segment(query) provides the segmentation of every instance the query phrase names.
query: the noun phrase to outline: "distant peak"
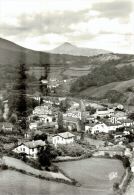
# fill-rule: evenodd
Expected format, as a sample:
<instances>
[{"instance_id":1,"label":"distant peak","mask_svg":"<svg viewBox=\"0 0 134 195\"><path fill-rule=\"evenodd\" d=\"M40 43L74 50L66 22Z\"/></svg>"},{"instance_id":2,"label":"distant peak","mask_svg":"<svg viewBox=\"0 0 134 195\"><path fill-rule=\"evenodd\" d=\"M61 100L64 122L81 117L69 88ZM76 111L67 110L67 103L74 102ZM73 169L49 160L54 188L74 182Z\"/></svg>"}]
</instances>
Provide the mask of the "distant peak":
<instances>
[{"instance_id":1,"label":"distant peak","mask_svg":"<svg viewBox=\"0 0 134 195\"><path fill-rule=\"evenodd\" d=\"M68 42L65 42L61 45L68 45L66 46L70 45L69 46L71 45L72 47L72 44Z\"/></svg>"},{"instance_id":2,"label":"distant peak","mask_svg":"<svg viewBox=\"0 0 134 195\"><path fill-rule=\"evenodd\" d=\"M65 42L61 45L60 44L60 48L62 46L67 47L76 47L76 46L68 42Z\"/></svg>"}]
</instances>

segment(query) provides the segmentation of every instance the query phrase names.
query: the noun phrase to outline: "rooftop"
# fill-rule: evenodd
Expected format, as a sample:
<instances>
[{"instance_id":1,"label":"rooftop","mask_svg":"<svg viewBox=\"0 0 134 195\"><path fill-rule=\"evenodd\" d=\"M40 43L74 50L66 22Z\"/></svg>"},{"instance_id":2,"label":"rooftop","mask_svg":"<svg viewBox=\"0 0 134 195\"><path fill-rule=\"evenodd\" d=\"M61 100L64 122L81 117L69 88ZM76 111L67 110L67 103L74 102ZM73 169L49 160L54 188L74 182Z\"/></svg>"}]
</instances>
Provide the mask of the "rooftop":
<instances>
[{"instance_id":1,"label":"rooftop","mask_svg":"<svg viewBox=\"0 0 134 195\"><path fill-rule=\"evenodd\" d=\"M59 136L65 139L71 138L76 136L75 135L69 132L65 132L63 133L59 133L53 136Z\"/></svg>"},{"instance_id":2,"label":"rooftop","mask_svg":"<svg viewBox=\"0 0 134 195\"><path fill-rule=\"evenodd\" d=\"M40 140L35 140L37 141L33 141L22 143L21 146L23 144L29 148L32 149L33 148L37 148L39 146L45 146L46 144L44 141Z\"/></svg>"}]
</instances>

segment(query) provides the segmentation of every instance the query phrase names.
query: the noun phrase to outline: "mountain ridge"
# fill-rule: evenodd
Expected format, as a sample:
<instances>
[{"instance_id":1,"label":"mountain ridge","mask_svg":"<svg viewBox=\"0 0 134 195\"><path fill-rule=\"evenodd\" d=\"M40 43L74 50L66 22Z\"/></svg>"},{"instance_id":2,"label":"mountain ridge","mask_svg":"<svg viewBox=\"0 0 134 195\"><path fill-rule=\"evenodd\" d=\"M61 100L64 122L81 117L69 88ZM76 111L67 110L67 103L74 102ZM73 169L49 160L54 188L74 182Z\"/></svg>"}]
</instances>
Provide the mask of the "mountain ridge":
<instances>
[{"instance_id":1,"label":"mountain ridge","mask_svg":"<svg viewBox=\"0 0 134 195\"><path fill-rule=\"evenodd\" d=\"M66 42L62 44L55 48L51 50L49 50L50 53L57 54L65 54L77 56L87 56L87 57L91 56L95 56L101 54L112 53L112 52L101 49L95 49L89 48L79 47L68 42Z\"/></svg>"}]
</instances>

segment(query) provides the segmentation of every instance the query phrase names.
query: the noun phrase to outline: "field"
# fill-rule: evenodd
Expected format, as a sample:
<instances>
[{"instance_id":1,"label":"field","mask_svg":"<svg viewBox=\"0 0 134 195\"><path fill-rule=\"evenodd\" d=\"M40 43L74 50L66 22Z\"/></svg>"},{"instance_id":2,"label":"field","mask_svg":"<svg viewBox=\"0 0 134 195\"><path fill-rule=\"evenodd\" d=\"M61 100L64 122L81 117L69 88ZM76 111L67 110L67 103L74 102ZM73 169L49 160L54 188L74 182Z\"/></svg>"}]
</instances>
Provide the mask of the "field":
<instances>
[{"instance_id":1,"label":"field","mask_svg":"<svg viewBox=\"0 0 134 195\"><path fill-rule=\"evenodd\" d=\"M123 167L120 161L116 160L102 159L96 159L90 158L92 159L62 163L58 163L60 167L64 168L64 171L66 171L68 175L72 176L78 180L82 185L81 187L77 187L60 183L49 181L43 180L36 178L20 173L19 172L10 170L0 171L0 195L49 195L47 194L56 195L76 195L74 194L81 195L111 195L111 187L114 181L120 179L124 171ZM118 177L110 181L109 178L109 173L114 171L118 173Z\"/></svg>"},{"instance_id":2,"label":"field","mask_svg":"<svg viewBox=\"0 0 134 195\"><path fill-rule=\"evenodd\" d=\"M111 90L116 90L120 92L125 92L128 87L133 87L134 85L134 79L131 80L119 82L117 82L109 83L109 84L98 87L93 87L87 88L87 89L80 92L80 94L87 95L91 97L103 98L108 91Z\"/></svg>"},{"instance_id":3,"label":"field","mask_svg":"<svg viewBox=\"0 0 134 195\"><path fill-rule=\"evenodd\" d=\"M104 190L108 190L112 189L113 183L117 181L118 182L122 176L124 172L124 169L122 164L120 161L112 159L92 158L83 160L79 161L67 162L58 163L58 166L68 175L72 178L76 179L77 181L81 183L83 187L87 188L91 188ZM112 176L113 174L113 178Z\"/></svg>"},{"instance_id":4,"label":"field","mask_svg":"<svg viewBox=\"0 0 134 195\"><path fill-rule=\"evenodd\" d=\"M36 176L42 175L41 176L43 177L53 179L57 178L62 179L68 181L70 181L70 179L66 178L62 173L58 172L57 173L53 172L49 171L51 172L44 171L46 170L43 171L36 169L26 164L22 161L11 157L4 156L2 160L3 160L5 164L9 167L15 168L17 170L22 170L28 173L30 173Z\"/></svg>"},{"instance_id":5,"label":"field","mask_svg":"<svg viewBox=\"0 0 134 195\"><path fill-rule=\"evenodd\" d=\"M70 68L66 70L62 73L65 75L72 77L78 77L86 75L90 73L91 71L92 66L90 65L86 66L88 65L84 65L80 67L68 67Z\"/></svg>"},{"instance_id":6,"label":"field","mask_svg":"<svg viewBox=\"0 0 134 195\"><path fill-rule=\"evenodd\" d=\"M50 195L76 195L74 194L81 195L108 195L108 193L102 190L89 189L89 188L76 187L64 184L54 182L43 180L26 175L15 171L7 170L5 171L1 171L0 174L0 195Z\"/></svg>"}]
</instances>

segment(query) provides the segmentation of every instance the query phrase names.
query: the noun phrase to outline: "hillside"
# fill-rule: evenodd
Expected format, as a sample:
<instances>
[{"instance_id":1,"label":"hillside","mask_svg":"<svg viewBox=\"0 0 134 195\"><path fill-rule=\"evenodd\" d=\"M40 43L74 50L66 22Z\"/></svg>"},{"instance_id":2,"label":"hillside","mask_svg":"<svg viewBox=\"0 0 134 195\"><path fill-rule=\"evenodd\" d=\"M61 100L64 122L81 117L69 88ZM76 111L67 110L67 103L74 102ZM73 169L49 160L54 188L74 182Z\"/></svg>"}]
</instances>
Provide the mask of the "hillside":
<instances>
[{"instance_id":1,"label":"hillside","mask_svg":"<svg viewBox=\"0 0 134 195\"><path fill-rule=\"evenodd\" d=\"M132 80L117 82L113 82L106 85L105 85L98 87L90 87L84 90L79 93L80 94L84 96L85 95L87 95L91 97L101 98L105 97L106 93L110 90L116 90L120 92L124 92L123 93L127 91L128 88L133 87L134 87L134 79L130 79Z\"/></svg>"},{"instance_id":2,"label":"hillside","mask_svg":"<svg viewBox=\"0 0 134 195\"><path fill-rule=\"evenodd\" d=\"M0 65L10 65L14 66L19 64L17 63L23 62L23 61L27 63L25 64L39 63L39 61L40 57L39 52L34 51L29 49L24 48L18 45L4 39L1 39L0 37Z\"/></svg>"},{"instance_id":3,"label":"hillside","mask_svg":"<svg viewBox=\"0 0 134 195\"><path fill-rule=\"evenodd\" d=\"M100 54L93 56L78 56L78 53L75 53L76 56L73 55L72 48L78 51L82 50L81 49L67 42L58 48L64 50L71 52L72 55L62 54L58 54L36 51L25 48L18 45L7 40L0 38L0 89L9 88L10 90L12 83L16 81L17 74L16 67L21 63L25 63L27 68L28 82L37 82L40 77L44 75L47 67L48 77L53 77L59 79L67 78L71 79L77 79L81 81L81 88L79 88L79 82L74 83L75 91L74 89L76 95L84 95L90 97L100 98L104 98L110 90L120 91L124 94L126 93L125 89L133 84L134 75L133 73L134 59L134 55L122 54L110 53L104 52ZM70 88L72 85L72 81L70 85L71 86L67 86L68 93ZM82 47L83 52L88 50L85 47L85 51ZM90 78L89 79L88 74L91 74ZM63 86L64 90L67 88ZM125 80L131 80L129 82ZM123 86L125 88L123 91ZM129 68L122 68L127 67Z\"/></svg>"},{"instance_id":4,"label":"hillside","mask_svg":"<svg viewBox=\"0 0 134 195\"><path fill-rule=\"evenodd\" d=\"M98 99L106 99L110 100L111 96L112 98L112 92L115 97L116 102L124 103L130 105L134 105L134 79L130 79L132 80L117 82L113 82L106 85L105 85L98 87L90 87L82 91L77 94L79 96L88 97ZM114 92L118 92L119 98L118 96L116 101L116 94L114 94Z\"/></svg>"},{"instance_id":5,"label":"hillside","mask_svg":"<svg viewBox=\"0 0 134 195\"><path fill-rule=\"evenodd\" d=\"M111 52L105 50L99 49L94 49L86 48L78 47L74 45L67 42L66 42L61 45L52 50L48 51L51 53L58 54L65 54L77 56L95 56L101 54L106 54Z\"/></svg>"}]
</instances>

